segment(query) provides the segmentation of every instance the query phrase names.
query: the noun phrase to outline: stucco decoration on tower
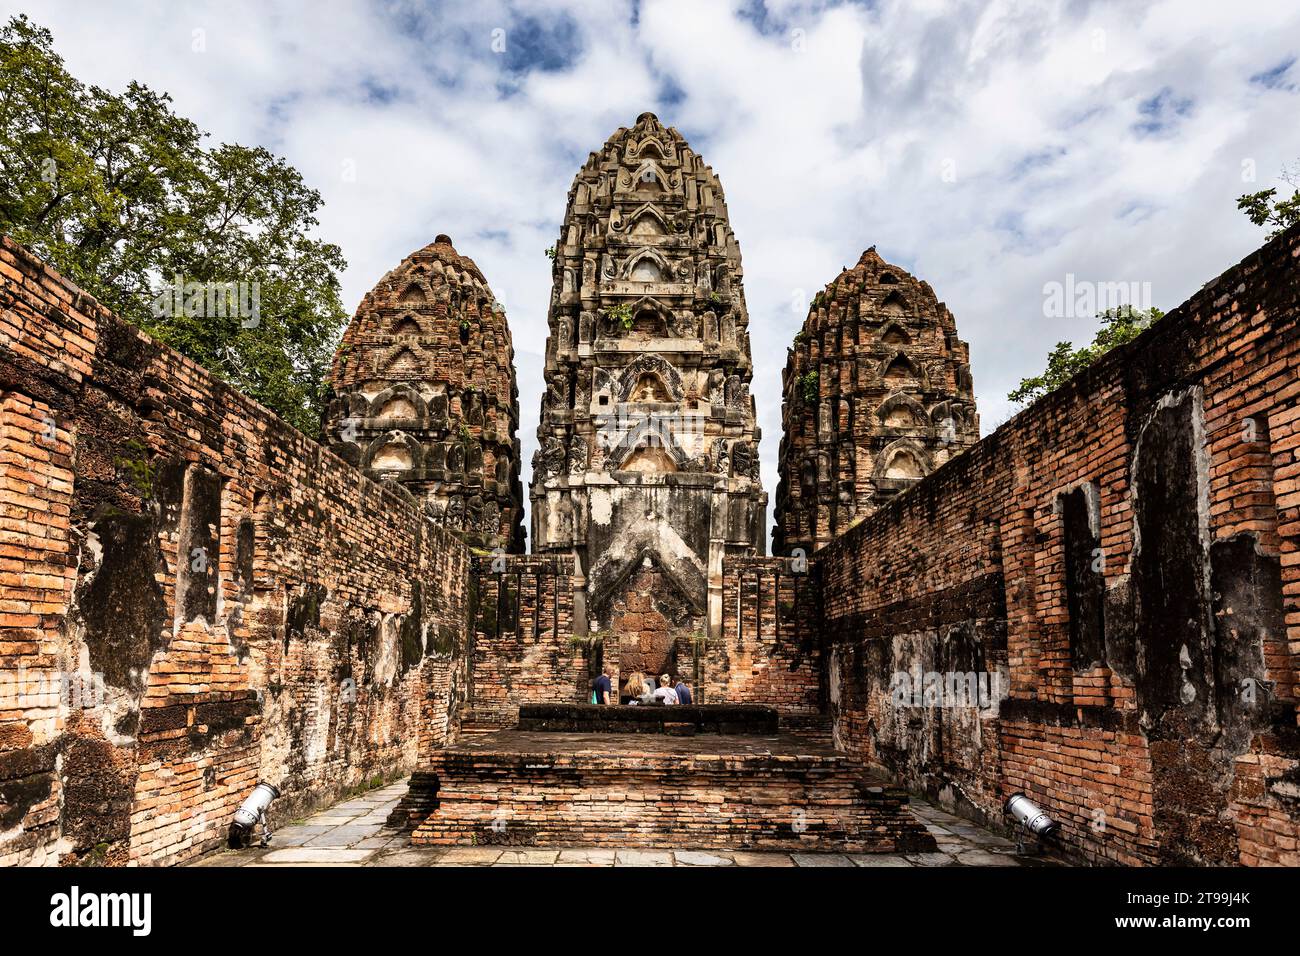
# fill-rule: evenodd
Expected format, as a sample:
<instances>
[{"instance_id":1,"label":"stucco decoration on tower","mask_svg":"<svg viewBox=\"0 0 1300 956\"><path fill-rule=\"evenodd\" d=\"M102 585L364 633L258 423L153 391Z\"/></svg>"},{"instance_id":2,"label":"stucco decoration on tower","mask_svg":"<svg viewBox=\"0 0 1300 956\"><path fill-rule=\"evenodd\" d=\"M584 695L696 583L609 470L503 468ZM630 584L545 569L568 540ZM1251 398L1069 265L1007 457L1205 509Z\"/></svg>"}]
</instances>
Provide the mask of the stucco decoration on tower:
<instances>
[{"instance_id":1,"label":"stucco decoration on tower","mask_svg":"<svg viewBox=\"0 0 1300 956\"><path fill-rule=\"evenodd\" d=\"M594 628L621 627L644 651L644 666L661 665L662 638L636 637L646 618L667 622L667 630L702 629L720 618L723 555L762 553L766 497L758 477L758 430L749 389L752 370L740 256L718 178L677 132L646 112L592 155L574 180L554 258L543 400L531 489L534 550L576 556L579 603ZM637 590L656 589L660 605L637 612Z\"/></svg>"},{"instance_id":2,"label":"stucco decoration on tower","mask_svg":"<svg viewBox=\"0 0 1300 956\"><path fill-rule=\"evenodd\" d=\"M377 479L392 481L424 501L428 514L475 546L523 552L522 487L519 479L518 400L511 339L505 314L474 261L457 253L447 235L439 235L433 243L409 255L365 296L345 332L332 369L333 398L327 417L325 440L330 447Z\"/></svg>"},{"instance_id":3,"label":"stucco decoration on tower","mask_svg":"<svg viewBox=\"0 0 1300 956\"><path fill-rule=\"evenodd\" d=\"M979 431L967 345L957 337L955 318L927 283L884 261L873 246L813 299L807 317L790 350L783 378L783 436L780 451L773 552L783 554L798 546L812 553L978 440Z\"/></svg>"}]
</instances>

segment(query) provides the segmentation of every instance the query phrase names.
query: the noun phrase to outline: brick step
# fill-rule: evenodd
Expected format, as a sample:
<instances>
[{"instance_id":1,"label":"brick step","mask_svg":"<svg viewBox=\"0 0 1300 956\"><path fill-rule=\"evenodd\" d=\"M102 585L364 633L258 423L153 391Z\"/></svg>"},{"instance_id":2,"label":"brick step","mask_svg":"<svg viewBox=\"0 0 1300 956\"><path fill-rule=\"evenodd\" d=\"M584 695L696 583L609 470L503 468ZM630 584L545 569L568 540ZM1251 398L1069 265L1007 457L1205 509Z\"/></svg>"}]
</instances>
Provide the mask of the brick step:
<instances>
[{"instance_id":1,"label":"brick step","mask_svg":"<svg viewBox=\"0 0 1300 956\"><path fill-rule=\"evenodd\" d=\"M436 754L412 781L412 788L426 791L414 800L432 808L411 836L415 845L607 846L879 852L917 852L935 849L934 839L909 810L907 793L871 776L860 762L812 740L794 737L599 735L507 731L475 739Z\"/></svg>"},{"instance_id":2,"label":"brick step","mask_svg":"<svg viewBox=\"0 0 1300 956\"><path fill-rule=\"evenodd\" d=\"M461 739L472 738L479 736L499 732L503 729L499 724L480 722L469 722L467 723L462 723L459 729L459 735Z\"/></svg>"},{"instance_id":3,"label":"brick step","mask_svg":"<svg viewBox=\"0 0 1300 956\"><path fill-rule=\"evenodd\" d=\"M438 779L436 775L417 771L409 779L407 792L390 813L386 821L386 826L412 831L437 807Z\"/></svg>"}]
</instances>

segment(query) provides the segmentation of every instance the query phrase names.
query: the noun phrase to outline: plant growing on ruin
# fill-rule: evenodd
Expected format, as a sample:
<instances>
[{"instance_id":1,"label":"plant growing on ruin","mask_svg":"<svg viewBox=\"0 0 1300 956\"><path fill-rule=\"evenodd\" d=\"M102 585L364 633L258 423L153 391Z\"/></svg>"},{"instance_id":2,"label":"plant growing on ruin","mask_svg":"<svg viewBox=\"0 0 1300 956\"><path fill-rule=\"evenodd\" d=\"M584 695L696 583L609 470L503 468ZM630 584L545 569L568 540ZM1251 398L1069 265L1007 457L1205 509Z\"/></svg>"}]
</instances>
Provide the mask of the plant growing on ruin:
<instances>
[{"instance_id":1,"label":"plant growing on ruin","mask_svg":"<svg viewBox=\"0 0 1300 956\"><path fill-rule=\"evenodd\" d=\"M575 634L570 636L569 643L572 648L588 652L603 645L606 639L612 639L614 634L610 631L595 631L582 635Z\"/></svg>"},{"instance_id":2,"label":"plant growing on ruin","mask_svg":"<svg viewBox=\"0 0 1300 956\"><path fill-rule=\"evenodd\" d=\"M810 404L817 400L819 393L819 372L816 370L811 370L798 378L799 389L804 402Z\"/></svg>"},{"instance_id":3,"label":"plant growing on ruin","mask_svg":"<svg viewBox=\"0 0 1300 956\"><path fill-rule=\"evenodd\" d=\"M317 434L328 390L325 384L336 340L347 319L339 297L339 275L346 265L339 247L313 238L322 199L293 167L264 148L205 143L206 133L173 110L170 98L133 81L120 93L85 85L66 70L50 32L19 15L0 28L0 231L27 246L115 313L188 356L306 433ZM256 290L254 320L213 290L235 285Z\"/></svg>"},{"instance_id":4,"label":"plant growing on ruin","mask_svg":"<svg viewBox=\"0 0 1300 956\"><path fill-rule=\"evenodd\" d=\"M605 310L605 315L612 320L618 322L624 330L631 330L634 323L634 317L631 305L624 303Z\"/></svg>"},{"instance_id":5,"label":"plant growing on ruin","mask_svg":"<svg viewBox=\"0 0 1300 956\"><path fill-rule=\"evenodd\" d=\"M681 640L689 641L692 647L693 651L697 656L705 651L709 643L709 637L707 631L702 629L686 630L676 633L676 639Z\"/></svg>"},{"instance_id":6,"label":"plant growing on ruin","mask_svg":"<svg viewBox=\"0 0 1300 956\"><path fill-rule=\"evenodd\" d=\"M131 440L124 447L131 455L115 457L114 465L121 470L127 479L143 498L150 498L153 494L153 472L149 457L149 448L143 441Z\"/></svg>"},{"instance_id":7,"label":"plant growing on ruin","mask_svg":"<svg viewBox=\"0 0 1300 956\"><path fill-rule=\"evenodd\" d=\"M101 842L96 844L93 848L77 861L76 865L80 867L100 867L104 866L107 860L109 848L109 844L105 842Z\"/></svg>"},{"instance_id":8,"label":"plant growing on ruin","mask_svg":"<svg viewBox=\"0 0 1300 956\"><path fill-rule=\"evenodd\" d=\"M1069 342L1059 342L1049 355L1046 370L1037 376L1022 379L1018 387L1008 394L1008 400L1024 405L1028 405L1049 393L1086 368L1113 348L1131 341L1162 317L1165 313L1158 308L1136 309L1131 306L1120 306L1097 314L1103 323L1090 346L1077 349Z\"/></svg>"},{"instance_id":9,"label":"plant growing on ruin","mask_svg":"<svg viewBox=\"0 0 1300 956\"><path fill-rule=\"evenodd\" d=\"M555 261L557 254L555 246L551 246L545 249L545 254L550 260Z\"/></svg>"},{"instance_id":10,"label":"plant growing on ruin","mask_svg":"<svg viewBox=\"0 0 1300 956\"><path fill-rule=\"evenodd\" d=\"M1267 238L1272 239L1291 226L1300 221L1300 164L1294 169L1283 168L1281 178L1293 191L1289 199L1276 200L1277 187L1238 197L1237 208L1243 211L1256 226L1274 226Z\"/></svg>"}]
</instances>

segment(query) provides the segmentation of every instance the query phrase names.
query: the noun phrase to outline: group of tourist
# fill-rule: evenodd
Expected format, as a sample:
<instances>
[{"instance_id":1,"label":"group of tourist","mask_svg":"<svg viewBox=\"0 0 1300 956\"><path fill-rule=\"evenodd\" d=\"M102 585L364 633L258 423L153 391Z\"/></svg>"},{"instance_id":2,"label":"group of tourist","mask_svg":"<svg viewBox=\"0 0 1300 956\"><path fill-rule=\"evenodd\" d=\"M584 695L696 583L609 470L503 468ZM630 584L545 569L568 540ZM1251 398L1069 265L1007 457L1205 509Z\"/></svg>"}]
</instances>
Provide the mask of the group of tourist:
<instances>
[{"instance_id":1,"label":"group of tourist","mask_svg":"<svg viewBox=\"0 0 1300 956\"><path fill-rule=\"evenodd\" d=\"M674 677L666 673L659 676L657 688L651 676L638 671L629 675L619 699L621 703L631 705L690 705L692 701L691 691L681 674ZM593 683L592 704L615 704L613 678L614 668L607 665Z\"/></svg>"}]
</instances>

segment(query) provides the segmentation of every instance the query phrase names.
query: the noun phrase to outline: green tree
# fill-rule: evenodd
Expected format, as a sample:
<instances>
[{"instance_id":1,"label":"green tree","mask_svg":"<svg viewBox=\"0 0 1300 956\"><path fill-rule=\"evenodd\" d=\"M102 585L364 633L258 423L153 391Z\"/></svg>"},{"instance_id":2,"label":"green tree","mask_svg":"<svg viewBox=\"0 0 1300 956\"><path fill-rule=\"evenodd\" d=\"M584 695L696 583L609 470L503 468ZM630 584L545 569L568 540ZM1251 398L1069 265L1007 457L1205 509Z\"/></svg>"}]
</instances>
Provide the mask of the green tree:
<instances>
[{"instance_id":1,"label":"green tree","mask_svg":"<svg viewBox=\"0 0 1300 956\"><path fill-rule=\"evenodd\" d=\"M170 97L133 82L120 95L82 83L68 73L48 31L17 15L0 32L0 229L33 250L109 308L189 356L310 435L318 431L333 347L347 318L340 301L338 274L346 265L338 246L311 238L322 197L304 185L300 172L263 148L224 144L211 147L194 123L172 112ZM191 292L213 284L244 283L243 311L226 297L225 308L213 309L221 296L183 299L179 311L168 292L178 281Z\"/></svg>"},{"instance_id":2,"label":"green tree","mask_svg":"<svg viewBox=\"0 0 1300 956\"><path fill-rule=\"evenodd\" d=\"M1283 200L1276 200L1278 190L1273 188L1242 196L1237 200L1238 209L1244 211L1253 223L1258 226L1270 225L1274 227L1267 238L1272 239L1289 227L1300 221L1300 170L1300 166L1293 170L1284 169L1281 177L1293 190L1291 197Z\"/></svg>"},{"instance_id":3,"label":"green tree","mask_svg":"<svg viewBox=\"0 0 1300 956\"><path fill-rule=\"evenodd\" d=\"M1069 342L1059 342L1049 354L1046 370L1040 375L1022 379L1018 387L1008 394L1008 400L1024 405L1030 404L1050 392L1087 367L1113 348L1132 340L1165 315L1158 308L1136 309L1131 306L1120 306L1097 314L1102 324L1091 345L1077 349Z\"/></svg>"}]
</instances>

